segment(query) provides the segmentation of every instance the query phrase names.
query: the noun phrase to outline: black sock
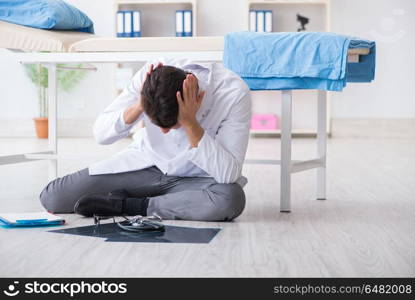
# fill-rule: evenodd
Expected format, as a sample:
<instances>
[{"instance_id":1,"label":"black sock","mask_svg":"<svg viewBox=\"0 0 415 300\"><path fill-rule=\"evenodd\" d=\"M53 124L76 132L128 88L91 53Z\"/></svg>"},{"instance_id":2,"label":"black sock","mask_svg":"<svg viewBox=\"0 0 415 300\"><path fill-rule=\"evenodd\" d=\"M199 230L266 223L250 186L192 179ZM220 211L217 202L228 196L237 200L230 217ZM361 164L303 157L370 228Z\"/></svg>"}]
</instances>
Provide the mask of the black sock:
<instances>
[{"instance_id":1,"label":"black sock","mask_svg":"<svg viewBox=\"0 0 415 300\"><path fill-rule=\"evenodd\" d=\"M128 215L136 215L147 216L147 209L149 201L149 198L145 197L141 198L126 198L125 201L125 207L124 212Z\"/></svg>"}]
</instances>

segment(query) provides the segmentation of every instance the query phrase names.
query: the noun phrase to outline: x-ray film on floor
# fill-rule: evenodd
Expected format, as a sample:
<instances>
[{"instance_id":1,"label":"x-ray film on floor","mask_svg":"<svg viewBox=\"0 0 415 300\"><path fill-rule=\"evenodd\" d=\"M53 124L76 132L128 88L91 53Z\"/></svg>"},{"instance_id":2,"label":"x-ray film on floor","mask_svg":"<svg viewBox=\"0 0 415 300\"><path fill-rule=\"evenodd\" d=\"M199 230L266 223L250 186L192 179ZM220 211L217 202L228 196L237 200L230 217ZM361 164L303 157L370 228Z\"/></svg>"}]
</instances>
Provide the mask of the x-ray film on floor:
<instances>
[{"instance_id":1,"label":"x-ray film on floor","mask_svg":"<svg viewBox=\"0 0 415 300\"><path fill-rule=\"evenodd\" d=\"M98 226L94 225L63 229L49 231L49 232L85 236L105 238L107 242L131 242L154 243L193 243L197 244L202 243L209 243L216 235L221 230L218 228L198 228L184 227L165 225L165 232L149 232L139 233L129 232L122 229L114 223L109 223Z\"/></svg>"}]
</instances>

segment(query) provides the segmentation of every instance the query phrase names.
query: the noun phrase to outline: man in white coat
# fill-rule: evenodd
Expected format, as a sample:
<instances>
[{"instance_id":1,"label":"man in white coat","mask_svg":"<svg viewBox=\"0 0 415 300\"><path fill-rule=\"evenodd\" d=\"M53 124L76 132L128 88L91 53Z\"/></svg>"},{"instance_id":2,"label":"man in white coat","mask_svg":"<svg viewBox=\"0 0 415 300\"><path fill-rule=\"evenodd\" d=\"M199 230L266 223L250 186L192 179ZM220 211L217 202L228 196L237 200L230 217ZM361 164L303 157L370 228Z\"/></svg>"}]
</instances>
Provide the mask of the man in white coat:
<instances>
[{"instance_id":1,"label":"man in white coat","mask_svg":"<svg viewBox=\"0 0 415 300\"><path fill-rule=\"evenodd\" d=\"M245 195L242 188L247 181L241 173L248 143L251 111L249 89L239 76L217 63L198 64L187 60L162 60L156 65L148 63L138 71L124 91L98 116L93 129L95 138L99 144L110 144L129 135L131 129L139 120L144 120L145 127L136 132L134 140L126 149L107 159L94 164L82 170L51 181L40 194L41 203L49 211L59 213L75 212L87 216L96 214L115 215L148 215L157 214L165 219L177 219L211 221L229 221L240 215L245 207Z\"/></svg>"}]
</instances>

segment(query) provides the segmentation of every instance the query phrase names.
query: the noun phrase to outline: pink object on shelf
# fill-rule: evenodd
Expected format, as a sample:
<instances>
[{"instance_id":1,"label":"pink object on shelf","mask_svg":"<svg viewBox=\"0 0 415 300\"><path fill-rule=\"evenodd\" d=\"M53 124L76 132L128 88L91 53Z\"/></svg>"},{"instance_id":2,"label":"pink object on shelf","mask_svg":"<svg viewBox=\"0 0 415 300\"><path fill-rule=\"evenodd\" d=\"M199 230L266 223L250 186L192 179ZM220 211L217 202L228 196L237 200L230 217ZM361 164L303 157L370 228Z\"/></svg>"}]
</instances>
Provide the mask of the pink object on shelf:
<instances>
[{"instance_id":1,"label":"pink object on shelf","mask_svg":"<svg viewBox=\"0 0 415 300\"><path fill-rule=\"evenodd\" d=\"M279 128L278 116L277 116L273 114L255 114L252 116L251 123L251 129L256 130L274 130Z\"/></svg>"}]
</instances>

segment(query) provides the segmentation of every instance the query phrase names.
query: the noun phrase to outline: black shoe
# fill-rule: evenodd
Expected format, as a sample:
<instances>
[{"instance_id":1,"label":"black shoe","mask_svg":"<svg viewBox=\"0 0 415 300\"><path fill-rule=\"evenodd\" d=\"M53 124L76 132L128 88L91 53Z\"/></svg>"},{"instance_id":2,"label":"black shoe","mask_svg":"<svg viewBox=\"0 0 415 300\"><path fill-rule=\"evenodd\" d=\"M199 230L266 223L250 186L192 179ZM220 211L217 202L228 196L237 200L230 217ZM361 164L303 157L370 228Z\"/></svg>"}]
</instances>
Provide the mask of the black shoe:
<instances>
[{"instance_id":1,"label":"black shoe","mask_svg":"<svg viewBox=\"0 0 415 300\"><path fill-rule=\"evenodd\" d=\"M124 214L125 200L129 197L128 193L124 190L117 190L106 194L89 194L85 195L78 199L74 207L74 212L81 215L88 217L95 215L116 216Z\"/></svg>"}]
</instances>

